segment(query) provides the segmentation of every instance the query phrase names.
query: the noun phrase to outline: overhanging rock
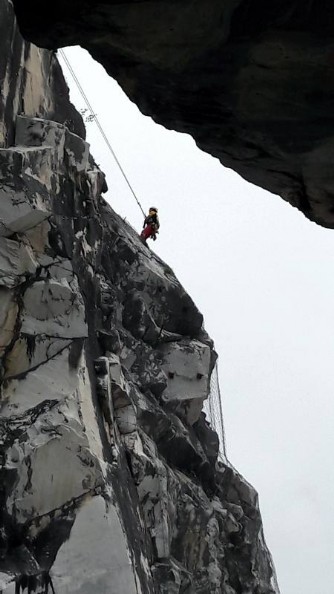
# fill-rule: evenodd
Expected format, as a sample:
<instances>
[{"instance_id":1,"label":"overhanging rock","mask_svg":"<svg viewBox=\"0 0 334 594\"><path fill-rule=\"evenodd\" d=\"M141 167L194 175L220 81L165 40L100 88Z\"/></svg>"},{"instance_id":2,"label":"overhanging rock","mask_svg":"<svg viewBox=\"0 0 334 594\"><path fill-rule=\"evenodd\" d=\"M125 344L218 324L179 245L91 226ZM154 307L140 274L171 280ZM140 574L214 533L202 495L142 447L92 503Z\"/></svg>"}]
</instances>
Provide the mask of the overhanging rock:
<instances>
[{"instance_id":1,"label":"overhanging rock","mask_svg":"<svg viewBox=\"0 0 334 594\"><path fill-rule=\"evenodd\" d=\"M199 0L138 2L134 0L115 2L108 0L60 1L49 6L46 13L43 0L13 0L23 36L42 47L54 48L78 44L86 48L120 84L124 90L143 112L168 128L191 134L199 147L215 156L225 165L234 169L249 181L280 195L312 220L328 227L334 228L333 178L332 169L334 142L334 116L332 107L334 95L333 58L334 7L331 0L306 3L302 0L265 2L261 0Z\"/></svg>"}]
</instances>

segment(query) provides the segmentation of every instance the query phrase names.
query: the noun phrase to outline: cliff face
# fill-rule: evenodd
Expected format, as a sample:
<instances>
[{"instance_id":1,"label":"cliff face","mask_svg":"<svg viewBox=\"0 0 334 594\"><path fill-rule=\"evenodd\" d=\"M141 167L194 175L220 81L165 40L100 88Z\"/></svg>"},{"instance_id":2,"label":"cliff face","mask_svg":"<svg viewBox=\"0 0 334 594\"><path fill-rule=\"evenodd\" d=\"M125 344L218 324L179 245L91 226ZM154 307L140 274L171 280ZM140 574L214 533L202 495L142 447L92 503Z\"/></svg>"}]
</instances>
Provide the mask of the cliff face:
<instances>
[{"instance_id":1,"label":"cliff face","mask_svg":"<svg viewBox=\"0 0 334 594\"><path fill-rule=\"evenodd\" d=\"M66 122L68 129L85 138L85 130L80 116L69 102L68 96L68 90L59 65L53 52L46 52L24 41L18 31L18 27L13 15L12 4L8 1L1 1L0 37L1 42L0 65L0 77L2 94L0 100L0 147L4 147L14 144L16 116L21 112L32 116L36 115L58 121Z\"/></svg>"},{"instance_id":2,"label":"cliff face","mask_svg":"<svg viewBox=\"0 0 334 594\"><path fill-rule=\"evenodd\" d=\"M148 2L99 0L59 1L50 5L51 12L45 13L42 0L14 0L21 28L27 38L43 47L54 48L65 45L80 44L100 61L142 111L167 127L191 134L200 148L219 158L223 164L234 169L248 180L280 195L303 212L308 218L328 227L334 227L332 164L334 128L333 104L334 90L334 46L333 42L334 6L330 0L320 2L297 0L182 0L152 0Z\"/></svg>"},{"instance_id":3,"label":"cliff face","mask_svg":"<svg viewBox=\"0 0 334 594\"><path fill-rule=\"evenodd\" d=\"M94 163L83 137L82 121L68 100L67 90L54 54L23 42L17 31L10 3L0 0L2 93L0 101L1 142L0 159L0 337L1 374L0 449L0 593L5 594L33 593L76 594L277 594L270 555L264 541L256 491L231 467L218 459L218 439L200 410L209 392L210 376L216 359L212 342L203 329L201 315L169 267L140 243L137 234L103 201L104 176Z\"/></svg>"}]
</instances>

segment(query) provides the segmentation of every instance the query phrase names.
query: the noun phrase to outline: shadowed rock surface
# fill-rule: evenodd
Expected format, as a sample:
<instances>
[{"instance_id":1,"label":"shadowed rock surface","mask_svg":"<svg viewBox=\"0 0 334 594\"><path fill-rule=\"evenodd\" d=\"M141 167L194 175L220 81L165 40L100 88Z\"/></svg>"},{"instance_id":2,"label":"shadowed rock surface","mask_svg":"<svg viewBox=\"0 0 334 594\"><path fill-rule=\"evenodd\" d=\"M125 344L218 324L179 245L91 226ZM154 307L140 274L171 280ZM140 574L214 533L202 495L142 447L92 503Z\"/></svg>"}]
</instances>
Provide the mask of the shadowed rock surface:
<instances>
[{"instance_id":1,"label":"shadowed rock surface","mask_svg":"<svg viewBox=\"0 0 334 594\"><path fill-rule=\"evenodd\" d=\"M328 227L334 227L333 175L334 135L334 29L334 6L331 0L316 1L310 0L182 0L121 1L61 0L50 5L46 13L42 0L14 0L21 28L27 38L43 47L51 48L79 44L86 48L120 84L129 97L136 102L142 112L169 128L192 135L199 147L215 156L225 165L234 169L247 180L280 195L312 220Z\"/></svg>"},{"instance_id":2,"label":"shadowed rock surface","mask_svg":"<svg viewBox=\"0 0 334 594\"><path fill-rule=\"evenodd\" d=\"M169 267L139 241L138 234L113 211L100 195L106 188L104 176L90 155L81 120L68 100L68 92L54 54L23 42L18 34L10 3L0 0L0 21L2 25L0 63L3 87L0 103L1 146L0 151L0 354L1 360L0 447L0 594L232 594L278 594L271 558L264 541L256 491L231 467L218 459L218 440L201 411L209 392L210 377L216 358L212 342L203 329L202 316Z\"/></svg>"}]
</instances>

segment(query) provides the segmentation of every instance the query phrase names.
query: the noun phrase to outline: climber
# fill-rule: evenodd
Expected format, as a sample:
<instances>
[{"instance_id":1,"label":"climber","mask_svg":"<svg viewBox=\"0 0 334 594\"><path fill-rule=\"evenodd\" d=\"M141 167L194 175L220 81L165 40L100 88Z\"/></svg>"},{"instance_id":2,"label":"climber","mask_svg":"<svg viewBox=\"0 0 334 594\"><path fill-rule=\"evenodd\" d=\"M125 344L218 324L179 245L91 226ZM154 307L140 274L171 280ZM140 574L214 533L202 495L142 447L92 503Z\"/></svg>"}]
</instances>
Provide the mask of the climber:
<instances>
[{"instance_id":1,"label":"climber","mask_svg":"<svg viewBox=\"0 0 334 594\"><path fill-rule=\"evenodd\" d=\"M158 217L158 210L154 207L150 207L148 216L144 219L143 230L140 236L143 243L146 244L146 240L151 237L155 242L156 238L156 235L158 232L160 225Z\"/></svg>"}]
</instances>

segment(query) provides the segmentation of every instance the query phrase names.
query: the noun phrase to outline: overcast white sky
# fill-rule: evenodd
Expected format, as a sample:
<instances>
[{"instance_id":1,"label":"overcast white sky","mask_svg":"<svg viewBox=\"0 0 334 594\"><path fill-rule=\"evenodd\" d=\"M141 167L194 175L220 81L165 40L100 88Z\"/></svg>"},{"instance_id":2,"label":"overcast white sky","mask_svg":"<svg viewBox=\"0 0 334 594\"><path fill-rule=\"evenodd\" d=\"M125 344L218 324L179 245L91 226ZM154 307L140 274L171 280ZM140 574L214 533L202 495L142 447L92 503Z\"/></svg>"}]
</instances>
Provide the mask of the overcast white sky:
<instances>
[{"instance_id":1,"label":"overcast white sky","mask_svg":"<svg viewBox=\"0 0 334 594\"><path fill-rule=\"evenodd\" d=\"M332 460L334 445L333 419L334 339L334 233L309 222L296 210L279 198L249 184L232 171L222 167L217 160L200 151L190 137L166 130L141 114L104 70L79 48L68 48L66 53L135 190L146 209L153 203L160 209L161 233L153 248L174 270L203 313L207 330L214 339L220 358L220 375L229 459L258 490L266 538L274 558L282 594L334 594L334 555L332 534L334 523L334 466ZM92 122L86 126L93 155L107 175L109 190L107 197L114 209L140 230L143 217ZM79 109L86 106L68 77L72 90L72 99Z\"/></svg>"}]
</instances>

